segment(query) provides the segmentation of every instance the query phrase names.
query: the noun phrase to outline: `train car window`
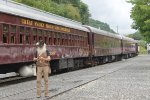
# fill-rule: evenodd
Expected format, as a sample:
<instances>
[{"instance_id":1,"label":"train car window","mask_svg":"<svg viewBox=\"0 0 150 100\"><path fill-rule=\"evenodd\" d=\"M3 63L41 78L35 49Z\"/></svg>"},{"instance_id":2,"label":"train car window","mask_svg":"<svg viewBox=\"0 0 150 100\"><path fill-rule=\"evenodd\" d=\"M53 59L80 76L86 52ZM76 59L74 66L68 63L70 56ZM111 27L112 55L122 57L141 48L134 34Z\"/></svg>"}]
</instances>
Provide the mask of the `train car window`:
<instances>
[{"instance_id":1,"label":"train car window","mask_svg":"<svg viewBox=\"0 0 150 100\"><path fill-rule=\"evenodd\" d=\"M47 45L49 45L49 41L48 43L49 37L49 32L47 30L46 33L45 38L46 36L45 40Z\"/></svg>"},{"instance_id":2,"label":"train car window","mask_svg":"<svg viewBox=\"0 0 150 100\"><path fill-rule=\"evenodd\" d=\"M70 46L70 40L69 42L70 38L70 35L66 34L66 45L69 46Z\"/></svg>"},{"instance_id":3,"label":"train car window","mask_svg":"<svg viewBox=\"0 0 150 100\"><path fill-rule=\"evenodd\" d=\"M56 33L56 45L59 45L59 40L58 42L59 38L59 33Z\"/></svg>"},{"instance_id":4,"label":"train car window","mask_svg":"<svg viewBox=\"0 0 150 100\"><path fill-rule=\"evenodd\" d=\"M79 37L80 46L82 46L82 36Z\"/></svg>"},{"instance_id":5,"label":"train car window","mask_svg":"<svg viewBox=\"0 0 150 100\"><path fill-rule=\"evenodd\" d=\"M68 44L68 35L66 34L64 34L63 38L64 36L64 45L67 46Z\"/></svg>"},{"instance_id":6,"label":"train car window","mask_svg":"<svg viewBox=\"0 0 150 100\"><path fill-rule=\"evenodd\" d=\"M83 37L83 38L84 43L83 41L84 45L83 43L84 47L86 47L86 37Z\"/></svg>"},{"instance_id":7,"label":"train car window","mask_svg":"<svg viewBox=\"0 0 150 100\"><path fill-rule=\"evenodd\" d=\"M48 31L48 36L49 40L48 38L48 44L51 45L52 45L52 32L50 31Z\"/></svg>"},{"instance_id":8,"label":"train car window","mask_svg":"<svg viewBox=\"0 0 150 100\"><path fill-rule=\"evenodd\" d=\"M77 36L77 46L80 46L80 36Z\"/></svg>"},{"instance_id":9,"label":"train car window","mask_svg":"<svg viewBox=\"0 0 150 100\"><path fill-rule=\"evenodd\" d=\"M80 36L78 36L77 40L79 41L77 42L78 44L76 45L80 46Z\"/></svg>"},{"instance_id":10,"label":"train car window","mask_svg":"<svg viewBox=\"0 0 150 100\"><path fill-rule=\"evenodd\" d=\"M102 36L99 36L100 41L99 44L100 42L100 47L103 47L103 40Z\"/></svg>"},{"instance_id":11,"label":"train car window","mask_svg":"<svg viewBox=\"0 0 150 100\"><path fill-rule=\"evenodd\" d=\"M41 40L42 38L42 30L37 29L39 30L37 30L38 39Z\"/></svg>"},{"instance_id":12,"label":"train car window","mask_svg":"<svg viewBox=\"0 0 150 100\"><path fill-rule=\"evenodd\" d=\"M66 35L66 44L68 47L69 43L69 37L67 33Z\"/></svg>"},{"instance_id":13,"label":"train car window","mask_svg":"<svg viewBox=\"0 0 150 100\"><path fill-rule=\"evenodd\" d=\"M77 36L75 34L74 39L75 42L74 45L77 46Z\"/></svg>"},{"instance_id":14,"label":"train car window","mask_svg":"<svg viewBox=\"0 0 150 100\"><path fill-rule=\"evenodd\" d=\"M45 44L49 44L47 42L47 37L45 35L44 40Z\"/></svg>"},{"instance_id":15,"label":"train car window","mask_svg":"<svg viewBox=\"0 0 150 100\"><path fill-rule=\"evenodd\" d=\"M75 35L75 46L77 46L77 35Z\"/></svg>"},{"instance_id":16,"label":"train car window","mask_svg":"<svg viewBox=\"0 0 150 100\"><path fill-rule=\"evenodd\" d=\"M72 46L74 46L74 35L72 35L71 38Z\"/></svg>"},{"instance_id":17,"label":"train car window","mask_svg":"<svg viewBox=\"0 0 150 100\"><path fill-rule=\"evenodd\" d=\"M103 35L102 38L103 36L102 41L102 46L104 49L105 43L104 45L105 41L105 37Z\"/></svg>"},{"instance_id":18,"label":"train car window","mask_svg":"<svg viewBox=\"0 0 150 100\"><path fill-rule=\"evenodd\" d=\"M110 46L109 40L110 41L108 37L106 39L106 48L109 48Z\"/></svg>"},{"instance_id":19,"label":"train car window","mask_svg":"<svg viewBox=\"0 0 150 100\"><path fill-rule=\"evenodd\" d=\"M75 41L75 38L76 40L75 35L73 35L73 45L74 47L76 42Z\"/></svg>"},{"instance_id":20,"label":"train car window","mask_svg":"<svg viewBox=\"0 0 150 100\"><path fill-rule=\"evenodd\" d=\"M35 44L37 41L37 29L34 28L33 31L33 43Z\"/></svg>"},{"instance_id":21,"label":"train car window","mask_svg":"<svg viewBox=\"0 0 150 100\"><path fill-rule=\"evenodd\" d=\"M116 40L114 42L114 47L118 47L119 46L118 43L120 41Z\"/></svg>"},{"instance_id":22,"label":"train car window","mask_svg":"<svg viewBox=\"0 0 150 100\"><path fill-rule=\"evenodd\" d=\"M78 46L78 36L76 34L75 38L76 42L76 46Z\"/></svg>"},{"instance_id":23,"label":"train car window","mask_svg":"<svg viewBox=\"0 0 150 100\"><path fill-rule=\"evenodd\" d=\"M74 35L71 35L71 45L74 46Z\"/></svg>"},{"instance_id":24,"label":"train car window","mask_svg":"<svg viewBox=\"0 0 150 100\"><path fill-rule=\"evenodd\" d=\"M53 35L54 37L53 36L54 40L54 45L58 44L57 43L57 38L56 40L57 36L57 33L55 31Z\"/></svg>"},{"instance_id":25,"label":"train car window","mask_svg":"<svg viewBox=\"0 0 150 100\"><path fill-rule=\"evenodd\" d=\"M85 43L85 37L82 38L83 44L84 48L86 46Z\"/></svg>"},{"instance_id":26,"label":"train car window","mask_svg":"<svg viewBox=\"0 0 150 100\"><path fill-rule=\"evenodd\" d=\"M69 35L65 34L65 46L69 45L68 44L68 36Z\"/></svg>"},{"instance_id":27,"label":"train car window","mask_svg":"<svg viewBox=\"0 0 150 100\"><path fill-rule=\"evenodd\" d=\"M48 34L47 36L48 32L45 30L43 30L42 33L44 37L44 41L46 45L47 43L47 38Z\"/></svg>"},{"instance_id":28,"label":"train car window","mask_svg":"<svg viewBox=\"0 0 150 100\"><path fill-rule=\"evenodd\" d=\"M3 43L8 43L9 35L9 25L7 24L3 24Z\"/></svg>"},{"instance_id":29,"label":"train car window","mask_svg":"<svg viewBox=\"0 0 150 100\"><path fill-rule=\"evenodd\" d=\"M60 45L63 45L63 33L61 33L60 36Z\"/></svg>"},{"instance_id":30,"label":"train car window","mask_svg":"<svg viewBox=\"0 0 150 100\"><path fill-rule=\"evenodd\" d=\"M65 34L63 33L62 32L61 37L62 38L61 41L62 41L62 45L65 45Z\"/></svg>"},{"instance_id":31,"label":"train car window","mask_svg":"<svg viewBox=\"0 0 150 100\"><path fill-rule=\"evenodd\" d=\"M60 45L60 33L57 33L57 45Z\"/></svg>"},{"instance_id":32,"label":"train car window","mask_svg":"<svg viewBox=\"0 0 150 100\"><path fill-rule=\"evenodd\" d=\"M30 44L30 28L26 28L26 35L25 33L26 37L25 35L26 44Z\"/></svg>"},{"instance_id":33,"label":"train car window","mask_svg":"<svg viewBox=\"0 0 150 100\"><path fill-rule=\"evenodd\" d=\"M62 32L61 37L61 45L64 45L64 34Z\"/></svg>"},{"instance_id":34,"label":"train car window","mask_svg":"<svg viewBox=\"0 0 150 100\"><path fill-rule=\"evenodd\" d=\"M74 35L72 35L71 39L72 43L72 46L74 46Z\"/></svg>"},{"instance_id":35,"label":"train car window","mask_svg":"<svg viewBox=\"0 0 150 100\"><path fill-rule=\"evenodd\" d=\"M82 37L82 44L83 48L85 45L84 41L85 43L84 38L84 37Z\"/></svg>"},{"instance_id":36,"label":"train car window","mask_svg":"<svg viewBox=\"0 0 150 100\"><path fill-rule=\"evenodd\" d=\"M16 37L16 26L12 25L11 25L10 38L10 43L15 43Z\"/></svg>"},{"instance_id":37,"label":"train car window","mask_svg":"<svg viewBox=\"0 0 150 100\"><path fill-rule=\"evenodd\" d=\"M79 36L79 46L81 46L81 36Z\"/></svg>"},{"instance_id":38,"label":"train car window","mask_svg":"<svg viewBox=\"0 0 150 100\"><path fill-rule=\"evenodd\" d=\"M80 36L77 36L77 46L81 45L80 44Z\"/></svg>"},{"instance_id":39,"label":"train car window","mask_svg":"<svg viewBox=\"0 0 150 100\"><path fill-rule=\"evenodd\" d=\"M88 46L88 37L86 37L86 46Z\"/></svg>"},{"instance_id":40,"label":"train car window","mask_svg":"<svg viewBox=\"0 0 150 100\"><path fill-rule=\"evenodd\" d=\"M10 38L10 43L15 43L15 35L14 34L12 35L11 33Z\"/></svg>"},{"instance_id":41,"label":"train car window","mask_svg":"<svg viewBox=\"0 0 150 100\"><path fill-rule=\"evenodd\" d=\"M114 44L115 40L113 37L110 41L111 45L111 49L112 48L116 46Z\"/></svg>"},{"instance_id":42,"label":"train car window","mask_svg":"<svg viewBox=\"0 0 150 100\"><path fill-rule=\"evenodd\" d=\"M88 46L88 37L86 37L86 46Z\"/></svg>"},{"instance_id":43,"label":"train car window","mask_svg":"<svg viewBox=\"0 0 150 100\"><path fill-rule=\"evenodd\" d=\"M20 29L20 34L24 34L24 27L21 26Z\"/></svg>"},{"instance_id":44,"label":"train car window","mask_svg":"<svg viewBox=\"0 0 150 100\"><path fill-rule=\"evenodd\" d=\"M12 33L16 33L16 26L12 25L11 27L11 31Z\"/></svg>"},{"instance_id":45,"label":"train car window","mask_svg":"<svg viewBox=\"0 0 150 100\"><path fill-rule=\"evenodd\" d=\"M82 42L82 46L86 46L84 44L84 37L82 37L82 41L80 42Z\"/></svg>"},{"instance_id":46,"label":"train car window","mask_svg":"<svg viewBox=\"0 0 150 100\"><path fill-rule=\"evenodd\" d=\"M113 45L114 47L118 47L119 46L118 43L119 41L114 39L114 44Z\"/></svg>"},{"instance_id":47,"label":"train car window","mask_svg":"<svg viewBox=\"0 0 150 100\"><path fill-rule=\"evenodd\" d=\"M76 35L74 35L74 43L75 47L77 42L76 41Z\"/></svg>"},{"instance_id":48,"label":"train car window","mask_svg":"<svg viewBox=\"0 0 150 100\"><path fill-rule=\"evenodd\" d=\"M71 46L73 46L73 35L71 34L70 38Z\"/></svg>"},{"instance_id":49,"label":"train car window","mask_svg":"<svg viewBox=\"0 0 150 100\"><path fill-rule=\"evenodd\" d=\"M68 45L71 46L71 35L69 33L68 38Z\"/></svg>"},{"instance_id":50,"label":"train car window","mask_svg":"<svg viewBox=\"0 0 150 100\"><path fill-rule=\"evenodd\" d=\"M9 32L9 25L7 24L3 24L3 32Z\"/></svg>"},{"instance_id":51,"label":"train car window","mask_svg":"<svg viewBox=\"0 0 150 100\"><path fill-rule=\"evenodd\" d=\"M64 45L67 45L67 35L65 33L63 37L64 37Z\"/></svg>"},{"instance_id":52,"label":"train car window","mask_svg":"<svg viewBox=\"0 0 150 100\"><path fill-rule=\"evenodd\" d=\"M24 39L24 29L25 31L24 27L20 26L19 29L19 43L22 44Z\"/></svg>"},{"instance_id":53,"label":"train car window","mask_svg":"<svg viewBox=\"0 0 150 100\"><path fill-rule=\"evenodd\" d=\"M60 45L64 45L62 44L62 40L63 38L62 33L60 33Z\"/></svg>"}]
</instances>

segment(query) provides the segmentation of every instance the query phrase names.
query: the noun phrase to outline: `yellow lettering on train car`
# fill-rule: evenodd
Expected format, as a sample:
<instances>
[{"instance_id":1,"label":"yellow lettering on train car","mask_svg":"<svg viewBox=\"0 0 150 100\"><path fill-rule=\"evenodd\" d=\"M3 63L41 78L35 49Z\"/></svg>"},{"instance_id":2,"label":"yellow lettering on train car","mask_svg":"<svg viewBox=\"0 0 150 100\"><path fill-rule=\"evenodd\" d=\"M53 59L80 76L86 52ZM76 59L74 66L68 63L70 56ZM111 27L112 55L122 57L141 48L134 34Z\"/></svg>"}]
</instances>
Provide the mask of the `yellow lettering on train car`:
<instances>
[{"instance_id":1,"label":"yellow lettering on train car","mask_svg":"<svg viewBox=\"0 0 150 100\"><path fill-rule=\"evenodd\" d=\"M68 28L61 26L54 25L52 24L44 23L36 21L34 21L27 19L21 19L21 24L34 26L37 27L45 28L54 30L64 32L69 32L72 31Z\"/></svg>"},{"instance_id":2,"label":"yellow lettering on train car","mask_svg":"<svg viewBox=\"0 0 150 100\"><path fill-rule=\"evenodd\" d=\"M46 24L46 28L50 29L54 29L54 26L49 24Z\"/></svg>"},{"instance_id":3,"label":"yellow lettering on train car","mask_svg":"<svg viewBox=\"0 0 150 100\"><path fill-rule=\"evenodd\" d=\"M25 19L21 19L21 24L29 25L33 25L33 21Z\"/></svg>"},{"instance_id":4,"label":"yellow lettering on train car","mask_svg":"<svg viewBox=\"0 0 150 100\"><path fill-rule=\"evenodd\" d=\"M25 19L21 19L21 24L26 24L26 20Z\"/></svg>"},{"instance_id":5,"label":"yellow lettering on train car","mask_svg":"<svg viewBox=\"0 0 150 100\"><path fill-rule=\"evenodd\" d=\"M59 31L61 29L57 26L55 26L55 30Z\"/></svg>"},{"instance_id":6,"label":"yellow lettering on train car","mask_svg":"<svg viewBox=\"0 0 150 100\"><path fill-rule=\"evenodd\" d=\"M44 27L46 25L43 23L39 22L35 22L34 25L38 27Z\"/></svg>"},{"instance_id":7,"label":"yellow lettering on train car","mask_svg":"<svg viewBox=\"0 0 150 100\"><path fill-rule=\"evenodd\" d=\"M68 32L70 32L70 29L68 28L61 27L61 31Z\"/></svg>"}]
</instances>

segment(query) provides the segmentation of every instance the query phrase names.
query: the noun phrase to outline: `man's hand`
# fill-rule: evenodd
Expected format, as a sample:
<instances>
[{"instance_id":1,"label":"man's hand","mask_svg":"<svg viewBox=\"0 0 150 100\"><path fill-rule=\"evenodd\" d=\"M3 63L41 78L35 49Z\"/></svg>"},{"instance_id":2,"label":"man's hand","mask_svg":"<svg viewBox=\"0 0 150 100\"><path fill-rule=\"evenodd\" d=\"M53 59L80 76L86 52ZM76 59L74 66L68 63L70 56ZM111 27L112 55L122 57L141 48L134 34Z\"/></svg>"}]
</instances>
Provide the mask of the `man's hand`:
<instances>
[{"instance_id":1,"label":"man's hand","mask_svg":"<svg viewBox=\"0 0 150 100\"><path fill-rule=\"evenodd\" d=\"M33 60L36 61L39 59L34 57Z\"/></svg>"},{"instance_id":2,"label":"man's hand","mask_svg":"<svg viewBox=\"0 0 150 100\"><path fill-rule=\"evenodd\" d=\"M32 59L35 61L40 61L41 62L46 61L50 61L51 59L51 57L49 55L47 58L41 57L39 55L39 57Z\"/></svg>"}]
</instances>

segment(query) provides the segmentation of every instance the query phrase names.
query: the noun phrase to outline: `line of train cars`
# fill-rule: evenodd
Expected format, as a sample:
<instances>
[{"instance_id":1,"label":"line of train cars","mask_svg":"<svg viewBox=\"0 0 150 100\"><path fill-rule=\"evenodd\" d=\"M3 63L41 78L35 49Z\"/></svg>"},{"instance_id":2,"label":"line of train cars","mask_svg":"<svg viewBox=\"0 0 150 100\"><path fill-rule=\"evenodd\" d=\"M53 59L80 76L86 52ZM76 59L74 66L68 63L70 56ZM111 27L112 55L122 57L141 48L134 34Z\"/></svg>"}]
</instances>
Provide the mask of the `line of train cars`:
<instances>
[{"instance_id":1,"label":"line of train cars","mask_svg":"<svg viewBox=\"0 0 150 100\"><path fill-rule=\"evenodd\" d=\"M129 58L138 55L138 44L135 40L115 34L100 30L89 26L85 26L78 22L74 21L46 12L21 4L12 1L6 0L0 0L0 73L15 72L20 72L19 74L23 76L29 75L21 74L25 72L26 67L32 67L33 63L33 57L36 50L36 46L35 45L38 40L43 39L47 45L47 49L50 51L52 59L51 66L53 71L57 71L62 69L66 69L75 68L75 69L86 66L98 65L99 64L109 62L120 60L123 58ZM19 70L24 68L24 70L20 71Z\"/></svg>"}]
</instances>

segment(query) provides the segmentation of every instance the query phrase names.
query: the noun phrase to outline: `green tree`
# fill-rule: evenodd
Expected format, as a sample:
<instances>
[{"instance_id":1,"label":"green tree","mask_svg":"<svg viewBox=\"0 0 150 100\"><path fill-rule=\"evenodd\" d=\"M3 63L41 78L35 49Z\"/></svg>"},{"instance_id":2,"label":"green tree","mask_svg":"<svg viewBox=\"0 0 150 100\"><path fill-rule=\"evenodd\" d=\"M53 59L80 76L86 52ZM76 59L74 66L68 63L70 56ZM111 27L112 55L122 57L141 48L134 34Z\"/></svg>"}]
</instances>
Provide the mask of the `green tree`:
<instances>
[{"instance_id":1,"label":"green tree","mask_svg":"<svg viewBox=\"0 0 150 100\"><path fill-rule=\"evenodd\" d=\"M89 22L89 18L91 15L89 12L88 6L85 4L81 2L80 5L80 9L79 7L80 11L80 12L82 24L88 24Z\"/></svg>"},{"instance_id":2,"label":"green tree","mask_svg":"<svg viewBox=\"0 0 150 100\"><path fill-rule=\"evenodd\" d=\"M132 23L132 28L139 30L139 32L143 35L145 40L149 42L150 42L150 0L129 0L128 2L132 3L133 5L133 7L131 13L131 17L134 21L133 25Z\"/></svg>"},{"instance_id":3,"label":"green tree","mask_svg":"<svg viewBox=\"0 0 150 100\"><path fill-rule=\"evenodd\" d=\"M62 16L73 20L79 21L84 24L87 24L88 22L88 18L89 20L90 14L88 8L88 6L80 1L81 0L13 0L27 5L28 5L32 7L34 7L48 12Z\"/></svg>"},{"instance_id":4,"label":"green tree","mask_svg":"<svg viewBox=\"0 0 150 100\"><path fill-rule=\"evenodd\" d=\"M102 21L95 20L90 18L89 20L89 24L87 25L89 25L96 28L107 31L113 33L117 33L115 31L111 29L109 25L106 23L100 22Z\"/></svg>"},{"instance_id":5,"label":"green tree","mask_svg":"<svg viewBox=\"0 0 150 100\"><path fill-rule=\"evenodd\" d=\"M79 7L81 1L79 0L51 0L54 2L60 4L71 4L76 7Z\"/></svg>"},{"instance_id":6,"label":"green tree","mask_svg":"<svg viewBox=\"0 0 150 100\"><path fill-rule=\"evenodd\" d=\"M143 36L139 33L141 32L135 32L134 34L130 34L127 36L136 40L143 40Z\"/></svg>"},{"instance_id":7,"label":"green tree","mask_svg":"<svg viewBox=\"0 0 150 100\"><path fill-rule=\"evenodd\" d=\"M68 5L65 5L64 10L65 8L65 12L63 16L71 19L75 19L76 21L80 21L81 22L80 10L76 7L74 7L70 4L66 4Z\"/></svg>"}]
</instances>

